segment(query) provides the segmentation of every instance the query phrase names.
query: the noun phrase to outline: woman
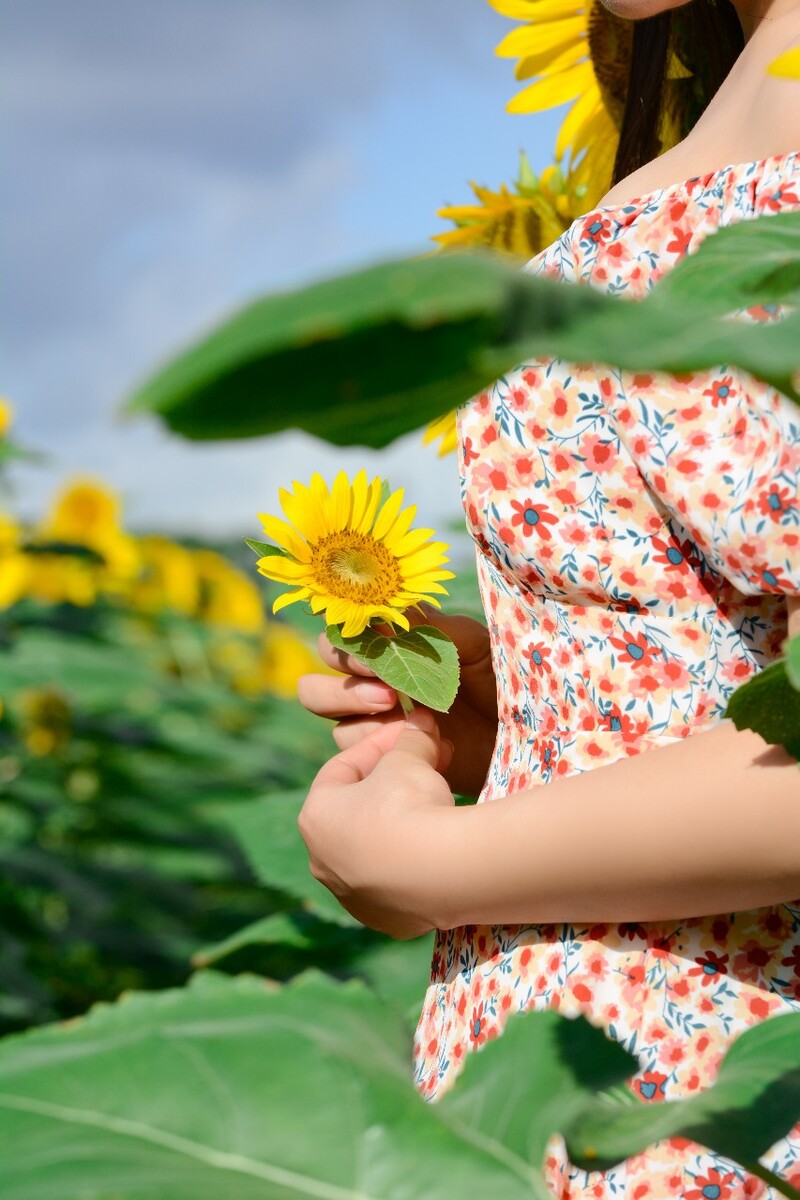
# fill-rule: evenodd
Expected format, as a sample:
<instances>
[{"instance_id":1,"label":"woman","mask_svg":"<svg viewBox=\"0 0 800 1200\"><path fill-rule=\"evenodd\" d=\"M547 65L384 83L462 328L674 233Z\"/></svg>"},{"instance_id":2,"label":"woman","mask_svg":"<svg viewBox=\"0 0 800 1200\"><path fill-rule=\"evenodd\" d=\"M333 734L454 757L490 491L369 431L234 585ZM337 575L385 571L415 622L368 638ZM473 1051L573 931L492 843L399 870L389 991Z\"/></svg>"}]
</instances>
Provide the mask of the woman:
<instances>
[{"instance_id":1,"label":"woman","mask_svg":"<svg viewBox=\"0 0 800 1200\"><path fill-rule=\"evenodd\" d=\"M642 1099L678 1098L711 1085L727 1045L750 1024L800 1007L800 794L795 759L722 718L732 689L777 656L787 630L800 634L800 412L782 396L731 367L684 376L646 375L539 360L522 366L459 409L460 466L466 519L475 542L488 630L464 617L424 614L456 640L463 666L459 698L445 718L418 709L406 728L393 691L321 640L323 656L349 677L305 676L298 693L308 709L337 721L334 736L341 750L318 774L299 820L315 874L367 925L402 938L437 929L432 975L415 1042L415 1083L433 1101L454 1084L466 1056L499 1033L510 1012L551 1007L586 1016L638 1055L641 1067L633 1085ZM718 90L683 140L657 158L661 81L667 68L671 5L663 0L605 0L615 14L637 20L627 106L612 188L598 208L578 220L528 269L638 296L719 226L800 207L800 84L767 75L768 64L800 41L799 0L724 0L694 10L695 50L716 64ZM578 1172L555 1140L546 1167L554 1195L732 1197L769 1195L760 1181L697 1146L664 1142L610 1172ZM772 1150L766 1165L800 1185L800 1127ZM450 790L479 797L476 806L454 808ZM759 309L742 318L771 319L777 314Z\"/></svg>"}]
</instances>

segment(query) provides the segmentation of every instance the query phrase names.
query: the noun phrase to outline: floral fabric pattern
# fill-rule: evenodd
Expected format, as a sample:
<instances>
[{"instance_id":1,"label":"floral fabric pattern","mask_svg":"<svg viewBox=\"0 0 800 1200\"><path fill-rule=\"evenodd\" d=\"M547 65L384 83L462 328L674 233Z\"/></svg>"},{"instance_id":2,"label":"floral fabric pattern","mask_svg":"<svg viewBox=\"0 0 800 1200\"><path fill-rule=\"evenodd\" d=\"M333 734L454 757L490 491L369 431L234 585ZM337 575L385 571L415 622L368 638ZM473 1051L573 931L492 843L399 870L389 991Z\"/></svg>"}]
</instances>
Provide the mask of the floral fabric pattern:
<instances>
[{"instance_id":1,"label":"floral fabric pattern","mask_svg":"<svg viewBox=\"0 0 800 1200\"><path fill-rule=\"evenodd\" d=\"M778 656L787 631L787 596L800 596L800 407L733 366L684 375L634 373L545 359L526 362L458 409L462 502L473 539L498 688L499 720L494 754L479 804L699 734L721 721L731 691ZM711 1085L729 1043L748 1026L800 1006L800 900L754 911L644 924L466 926L436 933L431 976L414 1043L414 1086L431 1102L453 1085L467 1056L501 1033L508 1014L537 1008L584 1015L638 1056L641 1068L631 1085L643 1100L654 1102L690 1095ZM800 206L800 151L717 171L584 216L527 266L530 271L638 298L716 228ZM560 1139L554 1138L545 1164L549 1186L557 1197L769 1197L775 1193L734 1164L678 1138L663 1142L609 1172L580 1172L567 1161ZM767 1155L768 1166L800 1186L800 1125ZM742 320L777 321L780 311L763 307L736 314Z\"/></svg>"}]
</instances>

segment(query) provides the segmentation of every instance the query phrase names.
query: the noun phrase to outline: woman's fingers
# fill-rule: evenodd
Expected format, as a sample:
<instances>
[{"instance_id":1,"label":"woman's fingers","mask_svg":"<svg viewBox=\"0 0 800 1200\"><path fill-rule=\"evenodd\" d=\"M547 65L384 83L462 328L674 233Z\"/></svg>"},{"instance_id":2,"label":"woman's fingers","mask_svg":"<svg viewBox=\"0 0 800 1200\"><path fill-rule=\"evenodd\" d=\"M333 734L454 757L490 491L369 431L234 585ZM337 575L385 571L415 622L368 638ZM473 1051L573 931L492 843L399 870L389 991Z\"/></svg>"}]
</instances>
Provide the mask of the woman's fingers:
<instances>
[{"instance_id":1,"label":"woman's fingers","mask_svg":"<svg viewBox=\"0 0 800 1200\"><path fill-rule=\"evenodd\" d=\"M347 653L333 647L323 631L318 637L317 644L318 652L325 664L336 670L355 675L374 677L374 672L364 664Z\"/></svg>"},{"instance_id":2,"label":"woman's fingers","mask_svg":"<svg viewBox=\"0 0 800 1200\"><path fill-rule=\"evenodd\" d=\"M337 719L364 714L389 711L398 702L395 690L373 677L361 678L352 675L345 678L326 675L308 674L300 677L297 683L297 694L302 705L316 715Z\"/></svg>"},{"instance_id":3,"label":"woman's fingers","mask_svg":"<svg viewBox=\"0 0 800 1200\"><path fill-rule=\"evenodd\" d=\"M387 724L396 723L402 723L405 719L400 710L397 708L386 714L345 719L340 720L333 728L332 735L337 747L342 750L346 749L364 739L373 736Z\"/></svg>"}]
</instances>

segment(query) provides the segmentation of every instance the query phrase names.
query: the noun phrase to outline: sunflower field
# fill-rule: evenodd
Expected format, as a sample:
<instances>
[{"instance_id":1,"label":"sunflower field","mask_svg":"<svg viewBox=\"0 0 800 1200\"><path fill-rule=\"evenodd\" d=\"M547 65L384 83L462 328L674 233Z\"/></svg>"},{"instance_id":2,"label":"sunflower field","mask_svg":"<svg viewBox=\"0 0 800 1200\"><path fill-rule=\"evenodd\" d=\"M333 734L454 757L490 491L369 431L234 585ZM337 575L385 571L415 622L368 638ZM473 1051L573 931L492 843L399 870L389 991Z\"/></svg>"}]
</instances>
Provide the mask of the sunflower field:
<instances>
[{"instance_id":1,"label":"sunflower field","mask_svg":"<svg viewBox=\"0 0 800 1200\"><path fill-rule=\"evenodd\" d=\"M541 1168L548 1139L560 1134L574 1163L589 1175L670 1136L700 1143L792 1198L800 1192L758 1161L800 1117L800 1016L765 1020L732 1044L713 1087L690 1099L653 1105L638 1101L625 1085L638 1067L634 1057L587 1022L551 1012L513 1017L501 1037L471 1054L454 1089L427 1106L411 1084L411 1040L428 981L431 938L396 941L361 927L311 874L296 820L311 779L332 751L329 728L294 699L298 675L322 669L313 645L320 623L303 591L309 570L274 565L260 582L250 549L129 534L114 491L98 479L71 480L35 528L19 523L8 505L0 514L0 1172L3 1200L378 1200L549 1197ZM474 187L476 204L442 212L451 223L434 252L254 302L159 371L131 399L128 410L155 414L174 434L202 440L273 434L300 425L334 445L384 446L413 429L445 454L455 449L453 409L529 356L552 355L639 370L687 371L728 361L800 398L800 215L768 217L720 232L635 304L521 273L518 265L595 205L610 166L622 102L607 66L625 60L627 33L598 6L559 0L490 0L518 25L498 49L528 84L512 105L519 112L572 101L551 168L536 177L524 157L514 189ZM800 758L800 639L792 640L782 659L734 693L728 715ZM473 571L460 565L442 600L449 611L481 615ZM787 304L790 315L765 327L736 325L719 297L734 295L735 306ZM672 139L689 109L696 64L675 59ZM352 529L368 533L380 489L360 481ZM20 454L8 405L0 406L0 470ZM441 583L439 547L400 583ZM268 530L301 558L307 549L275 522ZM397 547L408 531L386 520Z\"/></svg>"}]
</instances>

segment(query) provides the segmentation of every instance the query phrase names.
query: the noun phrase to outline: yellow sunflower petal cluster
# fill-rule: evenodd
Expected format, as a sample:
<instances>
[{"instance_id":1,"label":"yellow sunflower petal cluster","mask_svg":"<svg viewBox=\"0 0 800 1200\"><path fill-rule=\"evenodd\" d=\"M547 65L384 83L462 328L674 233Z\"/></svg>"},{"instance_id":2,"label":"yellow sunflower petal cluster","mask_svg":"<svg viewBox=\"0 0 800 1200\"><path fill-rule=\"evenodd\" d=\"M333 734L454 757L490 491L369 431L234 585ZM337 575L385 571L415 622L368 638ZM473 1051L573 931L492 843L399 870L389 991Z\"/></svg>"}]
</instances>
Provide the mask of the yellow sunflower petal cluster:
<instances>
[{"instance_id":1,"label":"yellow sunflower petal cluster","mask_svg":"<svg viewBox=\"0 0 800 1200\"><path fill-rule=\"evenodd\" d=\"M447 593L440 581L454 577L452 572L440 569L448 560L442 552L448 548L443 542L429 542L433 529L411 529L417 506L402 509L404 492L402 488L386 496L380 476L368 483L363 469L351 483L344 471L339 472L330 490L320 475L314 474L308 487L295 481L291 492L283 488L278 491L285 519L259 513L265 534L284 551L258 559L258 572L293 589L280 594L273 604L274 613L293 602L308 601L314 614L323 614L327 624L341 626L343 637L357 636L375 619L408 629L410 625L402 610L423 600L438 605L433 593Z\"/></svg>"}]
</instances>

